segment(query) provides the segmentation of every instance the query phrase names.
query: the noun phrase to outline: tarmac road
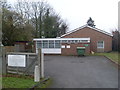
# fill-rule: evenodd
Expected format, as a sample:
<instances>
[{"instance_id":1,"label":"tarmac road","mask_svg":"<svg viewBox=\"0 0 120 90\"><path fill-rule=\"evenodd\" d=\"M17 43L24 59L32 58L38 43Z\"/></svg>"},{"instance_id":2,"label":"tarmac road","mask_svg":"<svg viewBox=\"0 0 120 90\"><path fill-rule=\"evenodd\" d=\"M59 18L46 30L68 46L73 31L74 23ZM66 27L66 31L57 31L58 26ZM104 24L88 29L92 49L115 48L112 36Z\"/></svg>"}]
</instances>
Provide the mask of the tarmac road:
<instances>
[{"instance_id":1,"label":"tarmac road","mask_svg":"<svg viewBox=\"0 0 120 90\"><path fill-rule=\"evenodd\" d=\"M102 56L86 56L84 57L70 56L50 55L45 55L45 76L50 76L52 80L52 86L51 84L50 88L118 88L118 70L117 65L116 65L110 61L106 58Z\"/></svg>"}]
</instances>

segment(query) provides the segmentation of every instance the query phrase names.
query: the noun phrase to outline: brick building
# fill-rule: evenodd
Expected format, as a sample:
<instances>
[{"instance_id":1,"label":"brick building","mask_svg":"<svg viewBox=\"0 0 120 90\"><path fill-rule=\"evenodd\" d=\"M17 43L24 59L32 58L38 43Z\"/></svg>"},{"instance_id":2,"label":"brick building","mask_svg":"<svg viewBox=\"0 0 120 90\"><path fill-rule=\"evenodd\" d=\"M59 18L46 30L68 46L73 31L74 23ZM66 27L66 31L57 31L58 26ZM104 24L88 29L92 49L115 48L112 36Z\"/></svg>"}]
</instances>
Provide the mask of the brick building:
<instances>
[{"instance_id":1,"label":"brick building","mask_svg":"<svg viewBox=\"0 0 120 90\"><path fill-rule=\"evenodd\" d=\"M109 33L102 30L98 29L94 27L88 26L90 25L85 25L81 27L76 29L61 36L61 38L88 38L89 37L90 38L90 42L89 47L87 47L86 46L87 53L90 53L90 51L97 52L108 52L112 51L112 35ZM65 52L66 53L65 49L64 51L63 49L63 54ZM74 48L76 48L75 44L73 47ZM87 48L88 48L90 49L88 50ZM70 52L73 53L73 52L74 51Z\"/></svg>"},{"instance_id":2,"label":"brick building","mask_svg":"<svg viewBox=\"0 0 120 90\"><path fill-rule=\"evenodd\" d=\"M36 45L35 44L36 48L36 53L38 48L42 48L43 53L49 54L53 54L70 55L77 55L77 53L76 48L79 47L85 47L85 52L89 54L91 51L96 52L108 52L112 51L112 34L109 33L94 27L92 27L88 25L84 25L84 26L78 28L69 32L68 32L60 37L61 38L39 38L32 40L35 41Z\"/></svg>"}]
</instances>

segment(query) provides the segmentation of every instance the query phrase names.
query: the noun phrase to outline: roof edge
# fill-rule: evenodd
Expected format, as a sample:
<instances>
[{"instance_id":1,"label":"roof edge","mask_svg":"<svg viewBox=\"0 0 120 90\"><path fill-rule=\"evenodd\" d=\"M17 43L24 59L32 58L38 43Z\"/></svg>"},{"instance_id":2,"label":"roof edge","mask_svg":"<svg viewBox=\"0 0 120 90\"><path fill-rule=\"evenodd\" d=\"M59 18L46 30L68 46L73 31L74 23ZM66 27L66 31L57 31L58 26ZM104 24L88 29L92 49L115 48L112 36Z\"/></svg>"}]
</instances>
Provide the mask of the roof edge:
<instances>
[{"instance_id":1,"label":"roof edge","mask_svg":"<svg viewBox=\"0 0 120 90\"><path fill-rule=\"evenodd\" d=\"M113 35L103 30L93 27L89 26L87 25L88 24L84 25L71 31L67 32L67 33L62 35L61 37L63 37L77 31L86 27L93 29L104 34L108 35L112 37Z\"/></svg>"},{"instance_id":2,"label":"roof edge","mask_svg":"<svg viewBox=\"0 0 120 90\"><path fill-rule=\"evenodd\" d=\"M33 41L46 40L90 40L90 37L86 38L34 38Z\"/></svg>"}]
</instances>

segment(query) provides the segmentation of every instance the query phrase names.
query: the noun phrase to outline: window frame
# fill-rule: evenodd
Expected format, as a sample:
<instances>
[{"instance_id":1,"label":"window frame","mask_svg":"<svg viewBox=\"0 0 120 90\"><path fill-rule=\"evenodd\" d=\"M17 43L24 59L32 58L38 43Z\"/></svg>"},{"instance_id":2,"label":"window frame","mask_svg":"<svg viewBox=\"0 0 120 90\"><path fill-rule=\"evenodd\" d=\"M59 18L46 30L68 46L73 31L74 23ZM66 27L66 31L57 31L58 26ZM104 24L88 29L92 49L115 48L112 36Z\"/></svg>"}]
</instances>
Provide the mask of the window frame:
<instances>
[{"instance_id":1,"label":"window frame","mask_svg":"<svg viewBox=\"0 0 120 90\"><path fill-rule=\"evenodd\" d=\"M49 47L48 48L55 48L55 40L50 40L49 41ZM52 41L52 43L50 42ZM53 47L51 47L51 46L52 46Z\"/></svg>"},{"instance_id":2,"label":"window frame","mask_svg":"<svg viewBox=\"0 0 120 90\"><path fill-rule=\"evenodd\" d=\"M36 41L36 48L42 48L42 41Z\"/></svg>"},{"instance_id":3,"label":"window frame","mask_svg":"<svg viewBox=\"0 0 120 90\"><path fill-rule=\"evenodd\" d=\"M42 43L43 47L41 48L48 48L48 42L49 44L48 40L43 40ZM46 43L46 41L47 41L47 42Z\"/></svg>"},{"instance_id":4,"label":"window frame","mask_svg":"<svg viewBox=\"0 0 120 90\"><path fill-rule=\"evenodd\" d=\"M59 40L55 40L54 43L55 44L54 48L61 48L61 41Z\"/></svg>"},{"instance_id":5,"label":"window frame","mask_svg":"<svg viewBox=\"0 0 120 90\"><path fill-rule=\"evenodd\" d=\"M102 39L101 41L97 41L97 48L99 48L104 49L104 41ZM99 42L103 42L102 45L103 47L99 47L98 43L99 45Z\"/></svg>"}]
</instances>

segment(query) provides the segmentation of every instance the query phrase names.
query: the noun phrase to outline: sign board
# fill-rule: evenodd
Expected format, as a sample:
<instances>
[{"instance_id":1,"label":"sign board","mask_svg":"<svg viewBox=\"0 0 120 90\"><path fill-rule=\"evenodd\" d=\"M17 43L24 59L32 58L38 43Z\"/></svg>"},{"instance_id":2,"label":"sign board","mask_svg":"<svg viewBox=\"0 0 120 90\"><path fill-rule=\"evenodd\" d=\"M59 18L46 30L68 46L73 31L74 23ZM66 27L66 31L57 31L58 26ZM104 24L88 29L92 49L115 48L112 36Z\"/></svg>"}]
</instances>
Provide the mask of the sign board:
<instances>
[{"instance_id":1,"label":"sign board","mask_svg":"<svg viewBox=\"0 0 120 90\"><path fill-rule=\"evenodd\" d=\"M70 48L70 45L67 45L66 48Z\"/></svg>"},{"instance_id":2,"label":"sign board","mask_svg":"<svg viewBox=\"0 0 120 90\"><path fill-rule=\"evenodd\" d=\"M25 55L8 55L8 66L21 67L25 67L26 65L26 59Z\"/></svg>"},{"instance_id":3,"label":"sign board","mask_svg":"<svg viewBox=\"0 0 120 90\"><path fill-rule=\"evenodd\" d=\"M61 48L65 48L65 45L62 45Z\"/></svg>"},{"instance_id":4,"label":"sign board","mask_svg":"<svg viewBox=\"0 0 120 90\"><path fill-rule=\"evenodd\" d=\"M85 47L86 45L86 47L90 45L86 44L84 44Z\"/></svg>"}]
</instances>

